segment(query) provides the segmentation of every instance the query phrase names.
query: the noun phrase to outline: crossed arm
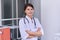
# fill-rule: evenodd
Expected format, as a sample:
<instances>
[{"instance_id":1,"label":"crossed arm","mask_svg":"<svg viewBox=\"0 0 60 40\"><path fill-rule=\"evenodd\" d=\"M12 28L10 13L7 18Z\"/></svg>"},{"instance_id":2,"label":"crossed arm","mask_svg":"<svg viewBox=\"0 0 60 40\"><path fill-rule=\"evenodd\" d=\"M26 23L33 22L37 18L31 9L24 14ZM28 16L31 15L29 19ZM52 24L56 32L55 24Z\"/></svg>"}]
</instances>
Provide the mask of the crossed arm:
<instances>
[{"instance_id":1,"label":"crossed arm","mask_svg":"<svg viewBox=\"0 0 60 40\"><path fill-rule=\"evenodd\" d=\"M27 32L29 36L26 38L30 38L42 36L42 32L40 30L42 29L38 28L36 32L34 32L27 30L25 31Z\"/></svg>"}]
</instances>

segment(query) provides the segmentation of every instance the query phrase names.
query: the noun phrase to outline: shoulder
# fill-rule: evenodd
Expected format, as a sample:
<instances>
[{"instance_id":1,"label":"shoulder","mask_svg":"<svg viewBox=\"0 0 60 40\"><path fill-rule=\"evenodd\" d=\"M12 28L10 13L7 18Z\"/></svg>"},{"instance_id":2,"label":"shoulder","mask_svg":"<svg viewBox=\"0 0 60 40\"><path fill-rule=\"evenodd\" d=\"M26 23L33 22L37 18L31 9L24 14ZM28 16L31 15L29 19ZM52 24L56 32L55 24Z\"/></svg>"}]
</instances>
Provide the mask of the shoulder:
<instances>
[{"instance_id":1,"label":"shoulder","mask_svg":"<svg viewBox=\"0 0 60 40\"><path fill-rule=\"evenodd\" d=\"M38 18L34 17L34 20L38 20Z\"/></svg>"},{"instance_id":2,"label":"shoulder","mask_svg":"<svg viewBox=\"0 0 60 40\"><path fill-rule=\"evenodd\" d=\"M35 21L40 23L39 19L35 17L34 18Z\"/></svg>"},{"instance_id":3,"label":"shoulder","mask_svg":"<svg viewBox=\"0 0 60 40\"><path fill-rule=\"evenodd\" d=\"M19 22L23 22L24 18L20 18Z\"/></svg>"}]
</instances>

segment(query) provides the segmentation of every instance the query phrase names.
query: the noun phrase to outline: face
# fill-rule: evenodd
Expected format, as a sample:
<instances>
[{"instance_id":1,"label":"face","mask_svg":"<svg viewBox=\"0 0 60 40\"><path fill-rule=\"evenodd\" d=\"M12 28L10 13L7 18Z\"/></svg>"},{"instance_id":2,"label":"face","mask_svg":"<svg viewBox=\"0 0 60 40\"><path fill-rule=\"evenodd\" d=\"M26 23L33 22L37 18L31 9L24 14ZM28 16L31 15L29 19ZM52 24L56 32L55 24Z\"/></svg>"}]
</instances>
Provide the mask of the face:
<instances>
[{"instance_id":1,"label":"face","mask_svg":"<svg viewBox=\"0 0 60 40\"><path fill-rule=\"evenodd\" d=\"M33 16L34 10L32 7L28 6L25 11L26 15L31 16Z\"/></svg>"}]
</instances>

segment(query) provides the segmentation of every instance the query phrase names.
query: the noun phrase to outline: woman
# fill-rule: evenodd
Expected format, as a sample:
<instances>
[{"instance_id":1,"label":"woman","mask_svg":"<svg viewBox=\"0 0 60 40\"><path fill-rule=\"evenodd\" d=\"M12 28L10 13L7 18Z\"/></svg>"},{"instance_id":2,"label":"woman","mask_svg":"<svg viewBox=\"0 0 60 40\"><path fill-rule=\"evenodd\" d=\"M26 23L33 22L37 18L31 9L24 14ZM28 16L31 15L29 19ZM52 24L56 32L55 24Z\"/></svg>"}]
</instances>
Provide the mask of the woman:
<instances>
[{"instance_id":1,"label":"woman","mask_svg":"<svg viewBox=\"0 0 60 40\"><path fill-rule=\"evenodd\" d=\"M26 15L25 17L20 19L19 23L19 27L21 35L22 40L38 40L39 35L40 37L44 34L43 31L42 27L38 19L34 17L33 16L34 12L34 8L32 4L26 4L24 8L24 11Z\"/></svg>"}]
</instances>

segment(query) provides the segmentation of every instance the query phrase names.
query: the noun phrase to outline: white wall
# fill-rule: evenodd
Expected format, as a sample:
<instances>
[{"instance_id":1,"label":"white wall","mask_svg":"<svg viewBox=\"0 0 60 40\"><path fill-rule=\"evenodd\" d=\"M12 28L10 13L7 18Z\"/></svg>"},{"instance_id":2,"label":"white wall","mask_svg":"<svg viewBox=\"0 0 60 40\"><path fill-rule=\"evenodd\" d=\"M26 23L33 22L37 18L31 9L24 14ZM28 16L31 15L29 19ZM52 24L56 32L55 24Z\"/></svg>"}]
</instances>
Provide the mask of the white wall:
<instances>
[{"instance_id":1,"label":"white wall","mask_svg":"<svg viewBox=\"0 0 60 40\"><path fill-rule=\"evenodd\" d=\"M60 40L58 36L54 35L57 33L60 33L60 0L29 0L29 2L33 4L35 8L35 12L34 16L39 17L37 18L41 19L41 23L43 27L45 35L43 36L41 40L56 40L56 37L58 37L58 40ZM40 12L41 10L41 14Z\"/></svg>"},{"instance_id":2,"label":"white wall","mask_svg":"<svg viewBox=\"0 0 60 40\"><path fill-rule=\"evenodd\" d=\"M41 0L41 21L44 28L44 32L45 34L43 38L41 39L44 40L57 40L54 38L56 38L55 34L60 32L60 0ZM58 40L60 40L59 38Z\"/></svg>"},{"instance_id":3,"label":"white wall","mask_svg":"<svg viewBox=\"0 0 60 40\"><path fill-rule=\"evenodd\" d=\"M1 7L1 0L0 1L0 19L1 19L1 15L2 13L1 10L2 12ZM2 23L1 24L1 20L0 22L0 27Z\"/></svg>"}]
</instances>

